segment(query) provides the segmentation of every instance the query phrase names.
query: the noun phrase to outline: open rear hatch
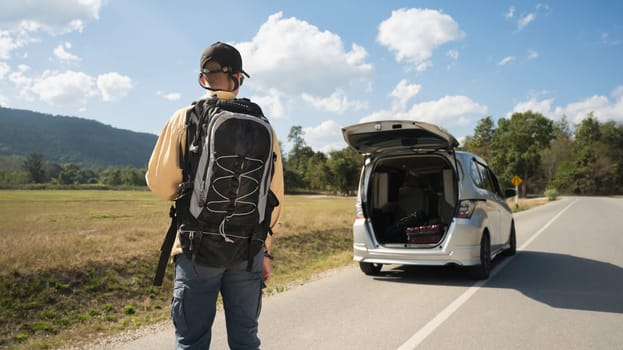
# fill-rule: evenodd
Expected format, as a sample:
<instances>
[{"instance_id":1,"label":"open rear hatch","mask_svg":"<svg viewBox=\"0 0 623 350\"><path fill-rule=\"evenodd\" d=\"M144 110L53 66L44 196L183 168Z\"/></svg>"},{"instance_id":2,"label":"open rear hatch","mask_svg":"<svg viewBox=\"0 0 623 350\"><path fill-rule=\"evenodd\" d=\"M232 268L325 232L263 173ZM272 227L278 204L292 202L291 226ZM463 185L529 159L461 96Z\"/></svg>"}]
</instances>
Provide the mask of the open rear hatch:
<instances>
[{"instance_id":1,"label":"open rear hatch","mask_svg":"<svg viewBox=\"0 0 623 350\"><path fill-rule=\"evenodd\" d=\"M342 128L342 132L344 139L349 145L360 153L365 154L369 154L393 150L409 148L416 149L452 149L460 143L450 134L444 131L435 125L429 123L418 121L390 120L392 121L379 121L363 123Z\"/></svg>"},{"instance_id":2,"label":"open rear hatch","mask_svg":"<svg viewBox=\"0 0 623 350\"><path fill-rule=\"evenodd\" d=\"M377 242L388 247L435 246L442 240L452 221L456 205L457 185L454 168L448 156L459 143L454 137L433 124L416 121L392 121L371 122L353 125L342 129L345 141L358 152L370 156L375 155L374 163L367 165L372 167L366 195L365 212L372 225ZM426 151L424 152L398 152L403 150Z\"/></svg>"},{"instance_id":3,"label":"open rear hatch","mask_svg":"<svg viewBox=\"0 0 623 350\"><path fill-rule=\"evenodd\" d=\"M449 159L445 156L434 153L432 154L416 154L397 157L390 156L377 159L370 174L370 179L365 203L367 216L370 221L377 242L387 247L410 247L414 245L434 246L440 242L450 226L453 218L457 199L455 173Z\"/></svg>"}]
</instances>

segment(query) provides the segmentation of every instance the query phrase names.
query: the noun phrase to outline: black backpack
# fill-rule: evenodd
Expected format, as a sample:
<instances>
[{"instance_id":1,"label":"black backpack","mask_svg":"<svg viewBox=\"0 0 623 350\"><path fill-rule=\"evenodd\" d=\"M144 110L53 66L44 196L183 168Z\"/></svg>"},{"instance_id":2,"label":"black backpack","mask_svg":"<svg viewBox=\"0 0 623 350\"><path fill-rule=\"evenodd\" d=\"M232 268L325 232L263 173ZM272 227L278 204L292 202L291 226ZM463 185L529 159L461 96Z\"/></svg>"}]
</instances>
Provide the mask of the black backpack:
<instances>
[{"instance_id":1,"label":"black backpack","mask_svg":"<svg viewBox=\"0 0 623 350\"><path fill-rule=\"evenodd\" d=\"M172 224L161 250L161 259L154 284L160 285L175 236L177 232L185 255L198 264L213 267L223 267L246 260L250 271L253 258L262 247L269 231L272 211L280 203L270 189L276 156L273 151L273 130L259 106L247 99L222 100L213 98L197 101L187 114L187 142L180 165L184 178L176 203L176 208L171 210Z\"/></svg>"}]
</instances>

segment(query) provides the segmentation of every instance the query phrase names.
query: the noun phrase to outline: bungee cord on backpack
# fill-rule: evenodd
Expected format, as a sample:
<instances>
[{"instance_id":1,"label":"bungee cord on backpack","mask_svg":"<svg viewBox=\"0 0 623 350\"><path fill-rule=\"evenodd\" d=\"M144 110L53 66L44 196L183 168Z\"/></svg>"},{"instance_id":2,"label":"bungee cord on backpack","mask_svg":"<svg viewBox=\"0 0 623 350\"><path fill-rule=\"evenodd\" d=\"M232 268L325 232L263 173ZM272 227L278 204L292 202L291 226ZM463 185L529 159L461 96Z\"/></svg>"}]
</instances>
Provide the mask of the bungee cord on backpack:
<instances>
[{"instance_id":1,"label":"bungee cord on backpack","mask_svg":"<svg viewBox=\"0 0 623 350\"><path fill-rule=\"evenodd\" d=\"M256 166L246 171L238 173L235 169L231 169L225 166L224 160L241 157L235 155L218 156L214 163L221 169L229 174L224 176L217 177L212 180L211 184L212 190L222 199L209 201L204 205L208 211L217 214L226 214L219 226L219 234L224 238L226 242L234 243L227 235L225 225L232 218L253 215L257 212L258 208L256 203L245 199L252 196L260 190L260 182L255 178L249 175L255 172L262 171L265 163L261 159L257 159L248 157L243 157L241 165L238 169L244 169L246 161L252 165L256 163ZM227 184L232 180L236 180L237 177L235 196L231 198L231 192L226 194L219 191L217 187L221 183ZM243 180L255 185L246 193L240 193L240 185ZM249 206L249 210L243 211L239 209L244 206Z\"/></svg>"}]
</instances>

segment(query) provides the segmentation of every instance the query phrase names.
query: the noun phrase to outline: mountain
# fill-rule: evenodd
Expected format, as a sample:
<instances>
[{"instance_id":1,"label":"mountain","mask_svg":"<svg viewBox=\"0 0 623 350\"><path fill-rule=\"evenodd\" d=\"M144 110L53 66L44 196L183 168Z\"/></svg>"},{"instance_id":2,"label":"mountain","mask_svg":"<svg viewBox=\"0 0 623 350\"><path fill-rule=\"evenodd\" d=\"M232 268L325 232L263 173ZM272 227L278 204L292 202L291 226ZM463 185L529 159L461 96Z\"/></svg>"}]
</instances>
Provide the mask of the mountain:
<instances>
[{"instance_id":1,"label":"mountain","mask_svg":"<svg viewBox=\"0 0 623 350\"><path fill-rule=\"evenodd\" d=\"M96 121L76 117L56 116L30 111L0 107L0 156L27 156L33 153L41 153L45 161L56 163L73 163L83 167L129 166L137 167L146 167L150 155L157 138L156 134L140 133L115 128Z\"/></svg>"}]
</instances>

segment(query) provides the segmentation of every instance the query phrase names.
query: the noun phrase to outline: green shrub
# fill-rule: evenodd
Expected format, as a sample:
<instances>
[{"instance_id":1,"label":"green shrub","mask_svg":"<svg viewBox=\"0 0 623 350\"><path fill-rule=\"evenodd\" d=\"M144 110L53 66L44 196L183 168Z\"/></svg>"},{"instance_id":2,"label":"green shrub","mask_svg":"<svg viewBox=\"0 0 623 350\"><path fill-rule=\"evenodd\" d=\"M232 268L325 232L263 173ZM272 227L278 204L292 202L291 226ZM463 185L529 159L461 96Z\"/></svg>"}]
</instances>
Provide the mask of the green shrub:
<instances>
[{"instance_id":1,"label":"green shrub","mask_svg":"<svg viewBox=\"0 0 623 350\"><path fill-rule=\"evenodd\" d=\"M558 191L554 188L547 188L544 193L545 196L551 201L556 200L559 195Z\"/></svg>"},{"instance_id":2,"label":"green shrub","mask_svg":"<svg viewBox=\"0 0 623 350\"><path fill-rule=\"evenodd\" d=\"M127 315L134 315L136 313L136 309L131 305L126 305L124 308L124 313Z\"/></svg>"}]
</instances>

